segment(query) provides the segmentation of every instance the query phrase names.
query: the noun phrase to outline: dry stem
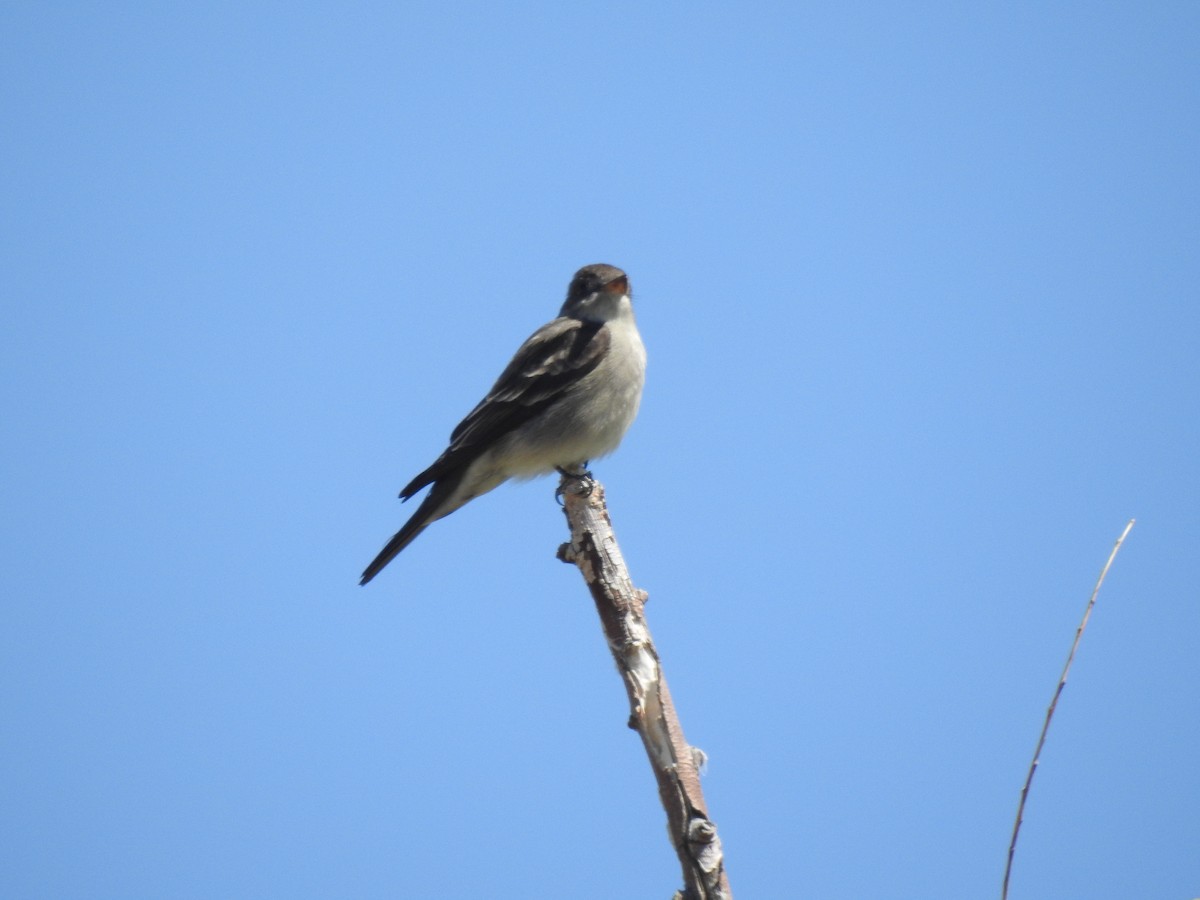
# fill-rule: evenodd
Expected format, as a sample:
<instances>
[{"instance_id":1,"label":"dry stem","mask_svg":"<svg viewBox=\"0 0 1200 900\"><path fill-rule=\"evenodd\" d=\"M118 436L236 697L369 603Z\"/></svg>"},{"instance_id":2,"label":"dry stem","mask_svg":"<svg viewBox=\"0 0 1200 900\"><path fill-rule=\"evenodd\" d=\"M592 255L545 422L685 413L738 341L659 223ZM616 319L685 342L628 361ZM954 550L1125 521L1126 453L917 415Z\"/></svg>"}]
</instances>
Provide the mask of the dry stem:
<instances>
[{"instance_id":1,"label":"dry stem","mask_svg":"<svg viewBox=\"0 0 1200 900\"><path fill-rule=\"evenodd\" d=\"M1064 667L1046 714L1042 728L1022 790L1009 846L1002 887L1001 900L1007 900L1009 885L1015 850L1024 810L1031 785L1047 735L1048 729L1060 696L1065 686L1068 674L1096 601L1098 593L1111 566L1123 542L1135 523L1131 518L1117 540L1097 580L1078 628Z\"/></svg>"}]
</instances>

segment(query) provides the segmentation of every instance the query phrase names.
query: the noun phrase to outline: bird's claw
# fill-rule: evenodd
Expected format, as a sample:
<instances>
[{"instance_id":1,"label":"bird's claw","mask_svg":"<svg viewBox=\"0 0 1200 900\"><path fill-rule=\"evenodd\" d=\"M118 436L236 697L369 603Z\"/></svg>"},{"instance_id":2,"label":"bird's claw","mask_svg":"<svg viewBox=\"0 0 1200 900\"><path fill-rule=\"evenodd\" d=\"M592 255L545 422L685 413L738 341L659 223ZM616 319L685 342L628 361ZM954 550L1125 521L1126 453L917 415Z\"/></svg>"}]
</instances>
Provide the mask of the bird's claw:
<instances>
[{"instance_id":1,"label":"bird's claw","mask_svg":"<svg viewBox=\"0 0 1200 900\"><path fill-rule=\"evenodd\" d=\"M591 494L595 483L592 473L587 468L587 463L585 460L576 472L560 466L555 467L556 471L565 479L579 483L577 491L581 496L587 497ZM555 497L560 506L564 504L565 482L561 482L556 490Z\"/></svg>"}]
</instances>

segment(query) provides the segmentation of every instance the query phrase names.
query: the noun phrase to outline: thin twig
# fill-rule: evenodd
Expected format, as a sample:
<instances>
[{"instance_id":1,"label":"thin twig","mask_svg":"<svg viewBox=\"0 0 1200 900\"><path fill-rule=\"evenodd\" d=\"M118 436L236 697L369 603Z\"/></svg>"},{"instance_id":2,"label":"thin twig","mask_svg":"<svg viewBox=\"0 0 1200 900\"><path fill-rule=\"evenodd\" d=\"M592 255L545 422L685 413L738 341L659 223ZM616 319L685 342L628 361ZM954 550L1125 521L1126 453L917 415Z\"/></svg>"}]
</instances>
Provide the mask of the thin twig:
<instances>
[{"instance_id":1,"label":"thin twig","mask_svg":"<svg viewBox=\"0 0 1200 900\"><path fill-rule=\"evenodd\" d=\"M1049 705L1021 793L1007 856L1007 861L1003 880L1001 900L1007 900L1009 884L1018 836L1023 819L1023 813L1031 785L1058 700L1065 686L1068 674L1096 601L1098 593L1111 566L1123 542L1136 521L1131 519L1117 540L1098 578L1077 631L1057 686Z\"/></svg>"}]
</instances>

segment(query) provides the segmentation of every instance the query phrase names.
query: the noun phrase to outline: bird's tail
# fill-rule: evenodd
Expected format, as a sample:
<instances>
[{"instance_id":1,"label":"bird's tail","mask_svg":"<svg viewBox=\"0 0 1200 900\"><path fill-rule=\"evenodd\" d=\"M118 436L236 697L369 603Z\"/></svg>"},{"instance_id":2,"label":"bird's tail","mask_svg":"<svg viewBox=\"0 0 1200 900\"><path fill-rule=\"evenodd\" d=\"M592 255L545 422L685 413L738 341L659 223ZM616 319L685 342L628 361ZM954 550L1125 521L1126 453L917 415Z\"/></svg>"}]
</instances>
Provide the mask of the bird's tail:
<instances>
[{"instance_id":1,"label":"bird's tail","mask_svg":"<svg viewBox=\"0 0 1200 900\"><path fill-rule=\"evenodd\" d=\"M453 498L455 490L462 479L462 474L458 473L450 477L445 477L437 482L412 516L390 540L362 573L359 585L365 585L369 582L420 534L427 526L460 506L462 502L454 503Z\"/></svg>"},{"instance_id":2,"label":"bird's tail","mask_svg":"<svg viewBox=\"0 0 1200 900\"><path fill-rule=\"evenodd\" d=\"M379 572L420 534L427 525L428 520L414 525L418 516L413 516L389 541L362 573L359 585L365 585L373 579Z\"/></svg>"}]
</instances>

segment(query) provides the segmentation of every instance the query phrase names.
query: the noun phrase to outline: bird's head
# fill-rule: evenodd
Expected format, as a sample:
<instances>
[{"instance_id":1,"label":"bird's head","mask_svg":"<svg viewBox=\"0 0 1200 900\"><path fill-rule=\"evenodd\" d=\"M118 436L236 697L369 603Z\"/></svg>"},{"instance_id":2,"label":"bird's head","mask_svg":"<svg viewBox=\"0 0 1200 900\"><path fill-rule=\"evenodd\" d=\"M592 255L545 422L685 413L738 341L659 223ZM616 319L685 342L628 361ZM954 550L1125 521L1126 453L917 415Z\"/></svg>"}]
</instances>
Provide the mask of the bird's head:
<instances>
[{"instance_id":1,"label":"bird's head","mask_svg":"<svg viewBox=\"0 0 1200 900\"><path fill-rule=\"evenodd\" d=\"M631 292L628 277L621 269L605 264L593 264L581 268L572 279L560 315L594 321L607 321L626 312L630 307Z\"/></svg>"}]
</instances>

